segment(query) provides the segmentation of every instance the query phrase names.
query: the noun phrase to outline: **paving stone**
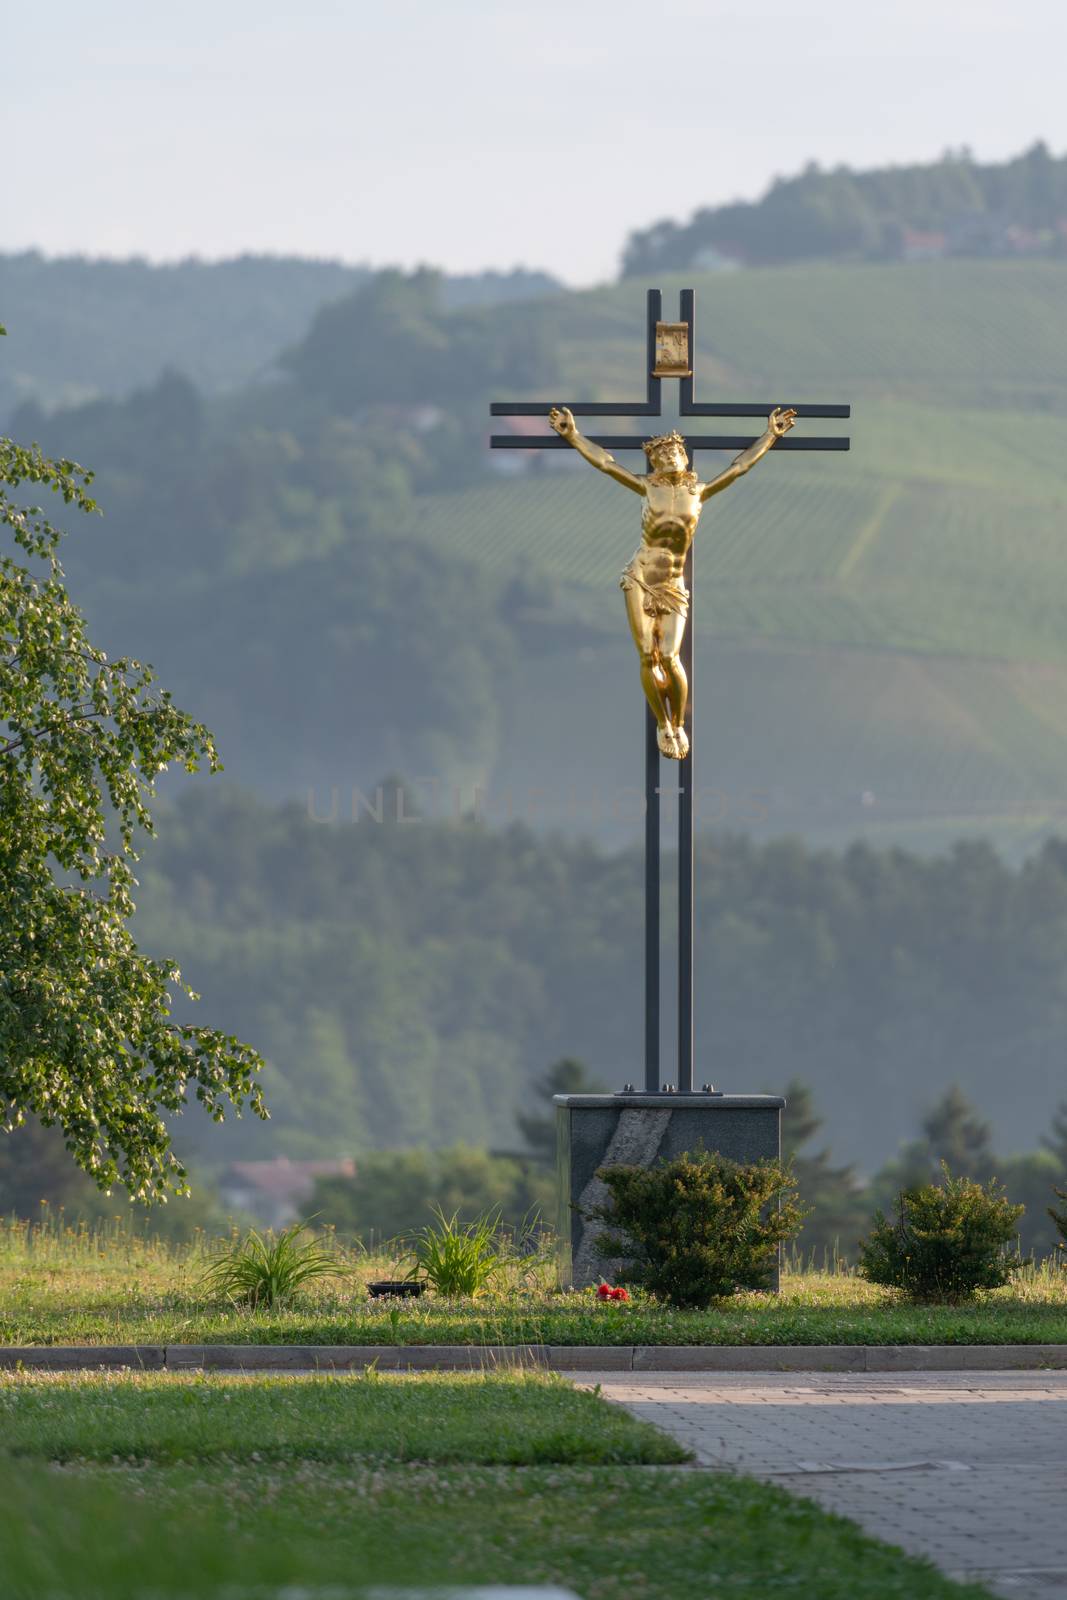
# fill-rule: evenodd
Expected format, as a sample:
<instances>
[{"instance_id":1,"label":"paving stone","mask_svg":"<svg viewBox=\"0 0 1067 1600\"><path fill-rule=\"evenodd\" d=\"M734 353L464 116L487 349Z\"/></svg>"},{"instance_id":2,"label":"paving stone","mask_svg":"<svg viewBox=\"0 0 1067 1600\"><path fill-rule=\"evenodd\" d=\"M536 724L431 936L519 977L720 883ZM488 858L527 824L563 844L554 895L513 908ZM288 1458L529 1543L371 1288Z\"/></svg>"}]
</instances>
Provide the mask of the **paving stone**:
<instances>
[{"instance_id":1,"label":"paving stone","mask_svg":"<svg viewBox=\"0 0 1067 1600\"><path fill-rule=\"evenodd\" d=\"M669 1432L694 1453L700 1466L761 1477L853 1520L873 1535L932 1560L953 1577L979 1580L996 1593L1019 1600L1067 1600L1067 1371L951 1371L848 1373L591 1373L577 1382L600 1382L603 1395Z\"/></svg>"}]
</instances>

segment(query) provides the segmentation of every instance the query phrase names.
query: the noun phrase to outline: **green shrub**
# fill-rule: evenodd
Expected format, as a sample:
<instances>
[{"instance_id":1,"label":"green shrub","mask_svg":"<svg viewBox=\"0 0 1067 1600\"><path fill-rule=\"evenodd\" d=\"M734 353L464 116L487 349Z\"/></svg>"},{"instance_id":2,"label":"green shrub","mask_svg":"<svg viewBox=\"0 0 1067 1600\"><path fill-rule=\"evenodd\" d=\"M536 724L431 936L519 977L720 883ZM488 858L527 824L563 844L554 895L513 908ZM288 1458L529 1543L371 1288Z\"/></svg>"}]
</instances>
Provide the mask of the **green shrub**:
<instances>
[{"instance_id":1,"label":"green shrub","mask_svg":"<svg viewBox=\"0 0 1067 1600\"><path fill-rule=\"evenodd\" d=\"M372 1151L358 1157L356 1176L319 1179L310 1207L341 1234L358 1236L368 1247L385 1240L414 1238L433 1205L467 1223L487 1214L499 1213L504 1224L517 1228L528 1213L538 1209L549 1215L555 1201L554 1176L529 1163L463 1145L431 1151L421 1149Z\"/></svg>"},{"instance_id":2,"label":"green shrub","mask_svg":"<svg viewBox=\"0 0 1067 1600\"><path fill-rule=\"evenodd\" d=\"M952 1302L968 1299L979 1289L994 1289L1007 1283L1020 1262L1010 1245L1025 1207L1010 1203L994 1178L986 1186L964 1177L954 1178L943 1163L944 1182L919 1185L900 1191L897 1217L891 1223L881 1211L876 1212L869 1237L860 1243L860 1272L872 1282L902 1289L912 1300Z\"/></svg>"},{"instance_id":3,"label":"green shrub","mask_svg":"<svg viewBox=\"0 0 1067 1600\"><path fill-rule=\"evenodd\" d=\"M499 1213L483 1216L470 1223L460 1225L457 1212L447 1219L439 1208L434 1208L437 1222L422 1229L412 1247L413 1265L409 1277L425 1276L437 1293L446 1296L474 1297L507 1269L512 1257L507 1239L501 1234Z\"/></svg>"},{"instance_id":4,"label":"green shrub","mask_svg":"<svg viewBox=\"0 0 1067 1600\"><path fill-rule=\"evenodd\" d=\"M277 1236L262 1237L252 1229L242 1240L220 1254L204 1275L202 1286L206 1291L251 1308L278 1308L290 1303L301 1286L308 1281L338 1274L343 1270L333 1252L315 1239L299 1240L306 1224L296 1223Z\"/></svg>"},{"instance_id":5,"label":"green shrub","mask_svg":"<svg viewBox=\"0 0 1067 1600\"><path fill-rule=\"evenodd\" d=\"M642 1286L656 1297L678 1307L701 1308L738 1290L767 1288L782 1244L795 1237L805 1215L795 1200L795 1183L790 1169L775 1160L742 1165L716 1154L698 1151L651 1167L605 1166L598 1174L610 1192L611 1203L590 1209L589 1216L604 1221L611 1231L602 1236L597 1247L604 1256L625 1258L629 1264L618 1275L622 1281Z\"/></svg>"},{"instance_id":6,"label":"green shrub","mask_svg":"<svg viewBox=\"0 0 1067 1600\"><path fill-rule=\"evenodd\" d=\"M1067 1204L1062 1211L1052 1207L1048 1207L1048 1214L1055 1224L1060 1237L1060 1249L1067 1249ZM1067 1190L1054 1187L1053 1191L1059 1200L1067 1202Z\"/></svg>"}]
</instances>

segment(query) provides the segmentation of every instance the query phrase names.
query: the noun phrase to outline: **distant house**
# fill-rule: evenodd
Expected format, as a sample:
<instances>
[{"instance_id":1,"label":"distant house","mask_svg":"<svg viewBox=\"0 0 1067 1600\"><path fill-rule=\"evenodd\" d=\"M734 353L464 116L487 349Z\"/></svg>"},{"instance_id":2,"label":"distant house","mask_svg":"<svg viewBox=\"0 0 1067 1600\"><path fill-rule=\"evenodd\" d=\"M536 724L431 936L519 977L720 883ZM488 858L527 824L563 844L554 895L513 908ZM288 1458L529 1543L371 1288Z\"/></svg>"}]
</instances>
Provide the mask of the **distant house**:
<instances>
[{"instance_id":1,"label":"distant house","mask_svg":"<svg viewBox=\"0 0 1067 1600\"><path fill-rule=\"evenodd\" d=\"M233 1162L221 1175L218 1186L220 1198L225 1209L250 1215L267 1228L281 1228L297 1220L312 1197L317 1179L327 1177L354 1177L357 1169L352 1158L312 1161L292 1161L284 1156L270 1161Z\"/></svg>"},{"instance_id":2,"label":"distant house","mask_svg":"<svg viewBox=\"0 0 1067 1600\"><path fill-rule=\"evenodd\" d=\"M901 255L905 261L915 262L943 259L948 252L948 238L945 232L935 231L924 231L904 228L901 243Z\"/></svg>"},{"instance_id":3,"label":"distant house","mask_svg":"<svg viewBox=\"0 0 1067 1600\"><path fill-rule=\"evenodd\" d=\"M400 429L416 434L426 434L432 432L442 424L445 414L442 408L430 403L405 404L395 403L380 403L374 406L360 405L352 414L352 420L362 424L372 419L393 425Z\"/></svg>"},{"instance_id":4,"label":"distant house","mask_svg":"<svg viewBox=\"0 0 1067 1600\"><path fill-rule=\"evenodd\" d=\"M727 247L720 248L712 245L705 245L696 250L691 259L690 267L707 273L736 271L745 264L741 252Z\"/></svg>"},{"instance_id":5,"label":"distant house","mask_svg":"<svg viewBox=\"0 0 1067 1600\"><path fill-rule=\"evenodd\" d=\"M511 477L531 472L550 472L571 470L580 464L580 458L571 450L540 451L535 449L490 449L487 434L485 440L488 469L499 475ZM491 430L493 434L515 436L541 434L549 436L552 432L545 410L545 416L493 417Z\"/></svg>"},{"instance_id":6,"label":"distant house","mask_svg":"<svg viewBox=\"0 0 1067 1600\"><path fill-rule=\"evenodd\" d=\"M1005 233L1007 246L1013 253L1024 256L1046 254L1053 244L1053 230L1045 229L1036 230L1016 224L1007 226Z\"/></svg>"}]
</instances>

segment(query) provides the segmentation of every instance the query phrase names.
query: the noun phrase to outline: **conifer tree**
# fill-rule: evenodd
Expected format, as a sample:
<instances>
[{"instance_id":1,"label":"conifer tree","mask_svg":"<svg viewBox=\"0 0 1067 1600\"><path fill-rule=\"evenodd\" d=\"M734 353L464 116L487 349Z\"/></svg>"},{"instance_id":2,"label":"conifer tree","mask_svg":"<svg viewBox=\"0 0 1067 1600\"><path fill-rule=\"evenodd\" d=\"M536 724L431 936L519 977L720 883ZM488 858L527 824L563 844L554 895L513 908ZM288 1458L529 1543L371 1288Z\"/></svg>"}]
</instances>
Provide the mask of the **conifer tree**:
<instances>
[{"instance_id":1,"label":"conifer tree","mask_svg":"<svg viewBox=\"0 0 1067 1600\"><path fill-rule=\"evenodd\" d=\"M1058 1163L1063 1172L1067 1177L1067 1100L1063 1100L1052 1117L1049 1133L1041 1138L1041 1145L1051 1153Z\"/></svg>"},{"instance_id":2,"label":"conifer tree","mask_svg":"<svg viewBox=\"0 0 1067 1600\"><path fill-rule=\"evenodd\" d=\"M516 1120L529 1152L536 1160L547 1163L554 1162L556 1153L556 1119L552 1099L557 1094L593 1094L605 1092L603 1084L592 1075L584 1063L574 1057L563 1057L549 1068L535 1084L535 1090L547 1105L547 1113L518 1113Z\"/></svg>"},{"instance_id":3,"label":"conifer tree","mask_svg":"<svg viewBox=\"0 0 1067 1600\"><path fill-rule=\"evenodd\" d=\"M811 1087L794 1078L787 1085L784 1092L787 1104L783 1117L782 1139L783 1159L792 1164L801 1204L810 1210L797 1241L799 1251L819 1253L838 1249L844 1257L850 1256L867 1220L867 1210L862 1188L851 1166L833 1167L828 1148L814 1153L806 1150L821 1128L823 1120L816 1112Z\"/></svg>"}]
</instances>

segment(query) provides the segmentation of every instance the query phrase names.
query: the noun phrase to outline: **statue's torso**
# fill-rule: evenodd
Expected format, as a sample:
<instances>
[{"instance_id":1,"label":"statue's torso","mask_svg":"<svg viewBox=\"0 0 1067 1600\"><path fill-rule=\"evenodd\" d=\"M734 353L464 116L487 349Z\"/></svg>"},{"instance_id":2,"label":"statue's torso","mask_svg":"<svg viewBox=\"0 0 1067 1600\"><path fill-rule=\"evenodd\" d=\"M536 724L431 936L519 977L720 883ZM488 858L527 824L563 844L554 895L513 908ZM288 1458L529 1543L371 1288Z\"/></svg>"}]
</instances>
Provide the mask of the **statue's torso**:
<instances>
[{"instance_id":1,"label":"statue's torso","mask_svg":"<svg viewBox=\"0 0 1067 1600\"><path fill-rule=\"evenodd\" d=\"M642 527L645 567L662 571L662 578L657 577L656 581L663 581L681 576L686 555L693 538L701 511L700 492L701 484L685 480L679 484L647 482L642 517Z\"/></svg>"}]
</instances>

